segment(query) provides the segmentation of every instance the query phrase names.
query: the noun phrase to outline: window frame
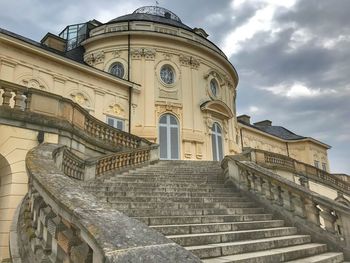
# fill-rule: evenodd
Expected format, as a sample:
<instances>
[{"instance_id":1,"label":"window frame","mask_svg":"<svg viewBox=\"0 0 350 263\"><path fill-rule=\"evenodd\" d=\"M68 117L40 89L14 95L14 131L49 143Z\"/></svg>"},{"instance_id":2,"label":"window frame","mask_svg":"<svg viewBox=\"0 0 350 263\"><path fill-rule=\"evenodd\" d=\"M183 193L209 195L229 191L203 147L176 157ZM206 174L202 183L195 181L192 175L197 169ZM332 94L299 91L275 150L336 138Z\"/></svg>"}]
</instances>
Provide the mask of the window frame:
<instances>
[{"instance_id":1,"label":"window frame","mask_svg":"<svg viewBox=\"0 0 350 263\"><path fill-rule=\"evenodd\" d=\"M113 127L122 131L126 130L125 129L125 120L117 117L111 116L106 116L106 123L112 127ZM109 122L109 120L113 120L113 124L114 124L116 125L111 125ZM121 123L122 127L121 129L119 128L118 127L118 123Z\"/></svg>"},{"instance_id":2,"label":"window frame","mask_svg":"<svg viewBox=\"0 0 350 263\"><path fill-rule=\"evenodd\" d=\"M125 66L122 62L118 61L114 62L113 62L109 68L109 73L113 75L114 76L118 77L119 78L123 78L121 79L125 78L126 71ZM122 74L121 76L113 73L112 71L114 67L118 66L116 65L120 65L122 68Z\"/></svg>"}]
</instances>

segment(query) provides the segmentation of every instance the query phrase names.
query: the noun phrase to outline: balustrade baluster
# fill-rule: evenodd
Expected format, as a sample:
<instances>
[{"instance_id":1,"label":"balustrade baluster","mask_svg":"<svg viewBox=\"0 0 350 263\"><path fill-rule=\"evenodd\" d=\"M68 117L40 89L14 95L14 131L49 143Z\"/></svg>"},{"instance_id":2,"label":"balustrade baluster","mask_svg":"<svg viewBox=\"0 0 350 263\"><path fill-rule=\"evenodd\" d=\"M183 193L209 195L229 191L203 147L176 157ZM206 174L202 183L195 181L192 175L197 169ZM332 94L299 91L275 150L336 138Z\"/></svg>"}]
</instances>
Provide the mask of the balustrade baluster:
<instances>
[{"instance_id":1,"label":"balustrade baluster","mask_svg":"<svg viewBox=\"0 0 350 263\"><path fill-rule=\"evenodd\" d=\"M317 204L313 201L309 199L305 199L304 201L305 207L305 211L307 220L313 223L318 226L320 226L320 211L317 206Z\"/></svg>"},{"instance_id":2,"label":"balustrade baluster","mask_svg":"<svg viewBox=\"0 0 350 263\"><path fill-rule=\"evenodd\" d=\"M281 188L279 186L272 184L271 185L271 191L273 194L273 203L274 203L281 206L283 205L283 202L281 196Z\"/></svg>"},{"instance_id":3,"label":"balustrade baluster","mask_svg":"<svg viewBox=\"0 0 350 263\"><path fill-rule=\"evenodd\" d=\"M23 109L23 111L25 107L24 102L25 100L23 91L17 90L15 94L14 100L15 102L14 108L17 109Z\"/></svg>"},{"instance_id":4,"label":"balustrade baluster","mask_svg":"<svg viewBox=\"0 0 350 263\"><path fill-rule=\"evenodd\" d=\"M305 218L305 209L304 202L300 196L295 194L291 193L291 199L293 207L293 210L296 215L302 218Z\"/></svg>"},{"instance_id":5,"label":"balustrade baluster","mask_svg":"<svg viewBox=\"0 0 350 263\"><path fill-rule=\"evenodd\" d=\"M4 92L2 95L3 97L3 101L2 106L6 107L10 107L10 103L11 99L13 96L12 91L11 93L11 89L5 88L3 88Z\"/></svg>"},{"instance_id":6,"label":"balustrade baluster","mask_svg":"<svg viewBox=\"0 0 350 263\"><path fill-rule=\"evenodd\" d=\"M282 197L283 206L289 211L293 211L294 209L292 204L290 192L288 190L284 189L282 189L281 197Z\"/></svg>"},{"instance_id":7,"label":"balustrade baluster","mask_svg":"<svg viewBox=\"0 0 350 263\"><path fill-rule=\"evenodd\" d=\"M322 218L324 222L325 229L329 232L331 233L335 233L335 225L336 217L332 209L322 205L320 205L321 211L320 210L320 215Z\"/></svg>"}]
</instances>

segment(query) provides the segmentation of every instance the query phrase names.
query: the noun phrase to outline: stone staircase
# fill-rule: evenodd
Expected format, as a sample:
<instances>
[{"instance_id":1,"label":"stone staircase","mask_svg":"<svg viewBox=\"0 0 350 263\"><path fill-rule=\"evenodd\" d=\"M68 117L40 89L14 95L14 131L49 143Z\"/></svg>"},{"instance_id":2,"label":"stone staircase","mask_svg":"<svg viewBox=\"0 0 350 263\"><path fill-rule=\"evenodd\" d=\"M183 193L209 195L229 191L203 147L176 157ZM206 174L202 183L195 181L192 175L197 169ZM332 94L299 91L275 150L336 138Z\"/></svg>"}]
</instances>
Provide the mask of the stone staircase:
<instances>
[{"instance_id":1,"label":"stone staircase","mask_svg":"<svg viewBox=\"0 0 350 263\"><path fill-rule=\"evenodd\" d=\"M344 262L342 253L328 252L326 245L312 242L310 236L299 233L295 227L286 226L283 220L276 219L253 202L231 187L225 188L223 180L222 171L218 162L170 161L161 161L153 165L134 170L118 175L108 175L97 181L85 183L86 189L96 195L102 202L106 202L116 209L130 216L143 222L192 252L207 263L242 262L300 262L316 262L329 263Z\"/></svg>"}]
</instances>

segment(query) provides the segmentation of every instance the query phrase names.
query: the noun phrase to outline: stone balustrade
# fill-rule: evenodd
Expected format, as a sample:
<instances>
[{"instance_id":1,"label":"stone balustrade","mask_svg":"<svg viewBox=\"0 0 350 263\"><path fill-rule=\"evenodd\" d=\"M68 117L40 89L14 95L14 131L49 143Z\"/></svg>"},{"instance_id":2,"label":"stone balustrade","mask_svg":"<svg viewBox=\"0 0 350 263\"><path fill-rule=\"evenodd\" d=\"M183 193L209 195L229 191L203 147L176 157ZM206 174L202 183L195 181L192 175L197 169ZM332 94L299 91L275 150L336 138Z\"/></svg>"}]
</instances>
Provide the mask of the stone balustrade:
<instances>
[{"instance_id":1,"label":"stone balustrade","mask_svg":"<svg viewBox=\"0 0 350 263\"><path fill-rule=\"evenodd\" d=\"M56 152L55 159L57 167L67 176L82 181L91 180L108 172L122 170L128 170L138 166L144 165L151 162L159 159L158 154L158 145L155 144L150 146L145 146L137 149L127 150L98 157L91 158L84 160L65 147L62 147L61 150Z\"/></svg>"},{"instance_id":2,"label":"stone balustrade","mask_svg":"<svg viewBox=\"0 0 350 263\"><path fill-rule=\"evenodd\" d=\"M12 238L11 251L16 251L16 262L50 262L95 263L108 262L112 263L135 262L160 262L200 262L200 260L188 251L142 223L126 216L107 205L101 204L96 197L86 192L80 181L66 176L57 166L57 162L63 161L65 155L76 160L76 156L66 151L65 147L53 144L42 144L32 150L27 154L26 161L27 169L30 176L29 193L22 203L16 221L17 229L12 232ZM76 170L69 170L72 174L76 175Z\"/></svg>"},{"instance_id":3,"label":"stone balustrade","mask_svg":"<svg viewBox=\"0 0 350 263\"><path fill-rule=\"evenodd\" d=\"M0 80L0 108L9 110L10 108L15 113L24 112L28 114L32 114L31 118L27 118L25 122L36 122L41 124L43 120L51 120L55 118L61 122L67 122L71 125L73 130L80 136L92 138L99 141L104 145L108 145L118 149L126 148L127 149L135 149L147 145L153 144L145 139L144 139L115 128L93 117L83 108L69 99L44 91L32 88L28 88L12 83ZM10 116L5 115L0 117L15 119L19 117L14 114L10 114ZM50 121L50 125L55 126L60 124ZM61 125L59 129L67 129L66 125Z\"/></svg>"},{"instance_id":4,"label":"stone balustrade","mask_svg":"<svg viewBox=\"0 0 350 263\"><path fill-rule=\"evenodd\" d=\"M80 180L84 180L85 166L85 161L74 154L69 150L67 148L63 150L63 155L61 164L61 168L65 175L69 176L69 177Z\"/></svg>"},{"instance_id":5,"label":"stone balustrade","mask_svg":"<svg viewBox=\"0 0 350 263\"><path fill-rule=\"evenodd\" d=\"M283 159L277 160L276 156L266 158L260 158L261 156L254 160L240 156L226 156L222 163L224 169L225 179L227 184L232 184L244 192L249 194L253 198L275 213L279 214L285 219L311 235L315 240L326 242L330 248L344 252L345 257L350 259L350 208L342 204L313 192L306 188L280 176L257 164L257 159L267 160L275 165L285 164ZM259 153L265 153L261 151L256 151Z\"/></svg>"},{"instance_id":6,"label":"stone balustrade","mask_svg":"<svg viewBox=\"0 0 350 263\"><path fill-rule=\"evenodd\" d=\"M146 147L137 149L130 151L126 151L119 153L112 154L98 159L96 163L96 176L100 176L104 173L121 169L125 167L131 167L139 165L157 159L157 153L154 153L152 158L152 151L159 151L157 146Z\"/></svg>"},{"instance_id":7,"label":"stone balustrade","mask_svg":"<svg viewBox=\"0 0 350 263\"><path fill-rule=\"evenodd\" d=\"M325 171L305 163L300 162L294 159L287 156L266 151L257 149L249 149L245 153L249 160L253 161L263 167L270 169L279 170L283 170L288 171L294 173L299 176L303 179L310 180L324 185L337 190L342 193L350 196L350 183L347 182Z\"/></svg>"}]
</instances>

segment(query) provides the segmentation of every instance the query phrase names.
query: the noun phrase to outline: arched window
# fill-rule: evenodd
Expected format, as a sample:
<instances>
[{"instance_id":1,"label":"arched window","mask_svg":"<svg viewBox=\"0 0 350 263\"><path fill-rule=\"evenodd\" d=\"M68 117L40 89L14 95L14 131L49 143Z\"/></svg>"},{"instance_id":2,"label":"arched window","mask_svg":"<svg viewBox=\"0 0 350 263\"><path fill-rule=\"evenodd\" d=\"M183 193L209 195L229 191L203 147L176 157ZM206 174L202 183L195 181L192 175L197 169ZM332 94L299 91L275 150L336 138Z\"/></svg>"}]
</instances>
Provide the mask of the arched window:
<instances>
[{"instance_id":1,"label":"arched window","mask_svg":"<svg viewBox=\"0 0 350 263\"><path fill-rule=\"evenodd\" d=\"M222 135L222 131L220 126L218 123L214 123L212 127L212 146L213 160L216 161L221 161L223 158L223 154Z\"/></svg>"},{"instance_id":2,"label":"arched window","mask_svg":"<svg viewBox=\"0 0 350 263\"><path fill-rule=\"evenodd\" d=\"M170 114L165 114L160 118L159 123L159 135L160 155L160 159L168 159L170 160L179 159L179 126L176 117Z\"/></svg>"},{"instance_id":3,"label":"arched window","mask_svg":"<svg viewBox=\"0 0 350 263\"><path fill-rule=\"evenodd\" d=\"M124 76L125 71L124 68L123 64L121 62L117 62L113 64L110 69L110 73L120 78L123 78Z\"/></svg>"}]
</instances>

